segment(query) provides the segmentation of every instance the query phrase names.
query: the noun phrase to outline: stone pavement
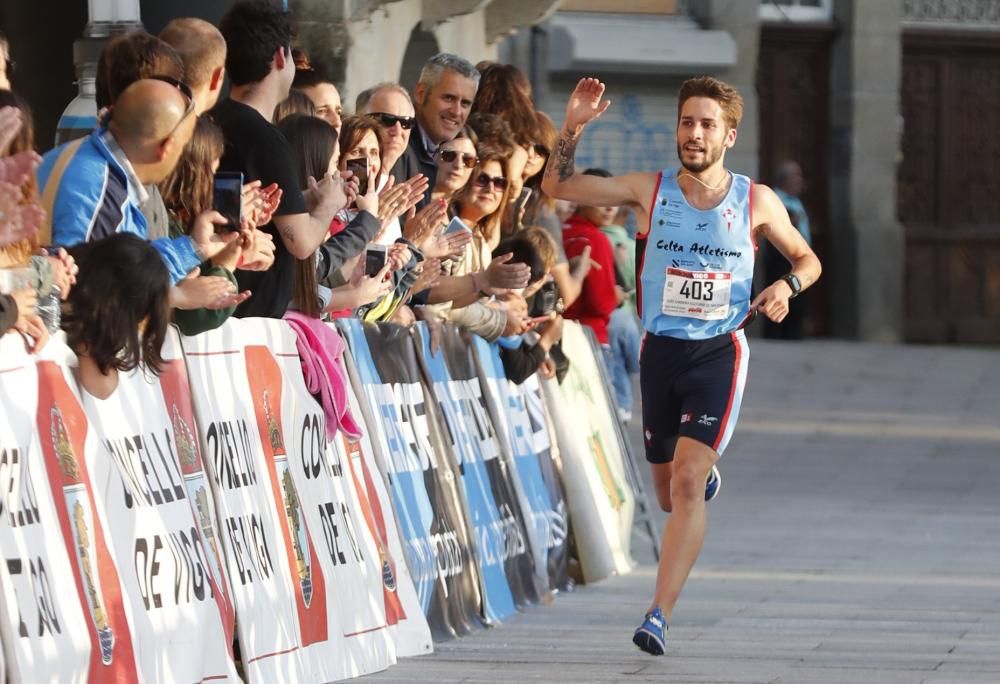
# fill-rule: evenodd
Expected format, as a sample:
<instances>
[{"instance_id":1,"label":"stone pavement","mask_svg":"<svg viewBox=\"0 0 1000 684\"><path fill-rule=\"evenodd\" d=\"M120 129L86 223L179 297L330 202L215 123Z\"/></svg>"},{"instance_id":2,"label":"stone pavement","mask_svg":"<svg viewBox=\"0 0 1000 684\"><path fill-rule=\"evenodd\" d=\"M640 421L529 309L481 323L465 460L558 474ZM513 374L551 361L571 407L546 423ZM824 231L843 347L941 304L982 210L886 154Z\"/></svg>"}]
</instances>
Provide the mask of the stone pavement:
<instances>
[{"instance_id":1,"label":"stone pavement","mask_svg":"<svg viewBox=\"0 0 1000 684\"><path fill-rule=\"evenodd\" d=\"M408 660L362 681L411 684L418 682L712 682L822 684L1000 684L1000 441L1000 352L993 350L823 342L790 343L753 341L748 390L741 422L721 466L724 478L720 497L709 505L709 532L705 548L675 612L665 658L646 657L629 640L646 607L655 572L648 543L634 535L635 572L558 596L552 605L532 608L504 625L461 640L436 644L436 654ZM633 426L633 442L639 444L639 427Z\"/></svg>"}]
</instances>

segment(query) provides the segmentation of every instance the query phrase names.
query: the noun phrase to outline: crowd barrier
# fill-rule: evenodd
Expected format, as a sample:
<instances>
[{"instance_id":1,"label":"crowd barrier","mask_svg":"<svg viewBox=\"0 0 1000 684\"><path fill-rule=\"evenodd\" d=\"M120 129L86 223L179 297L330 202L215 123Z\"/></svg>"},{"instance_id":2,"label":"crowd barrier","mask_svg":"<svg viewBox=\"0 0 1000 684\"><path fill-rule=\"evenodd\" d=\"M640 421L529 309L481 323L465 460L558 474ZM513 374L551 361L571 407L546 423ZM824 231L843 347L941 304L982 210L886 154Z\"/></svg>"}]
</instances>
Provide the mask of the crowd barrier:
<instances>
[{"instance_id":1,"label":"crowd barrier","mask_svg":"<svg viewBox=\"0 0 1000 684\"><path fill-rule=\"evenodd\" d=\"M283 321L237 320L194 338L171 333L164 349L165 369L156 377L141 370L121 375L116 391L104 401L82 390L75 377L75 356L57 339L31 357L16 334L0 338L0 588L0 674L12 682L332 682L384 669L400 658L432 652L433 641L468 634L571 587L575 579L589 582L631 569L629 545L635 499L626 474L628 457L596 362L594 337L570 322L563 337L572 368L563 384L533 377L519 386L505 378L497 346L448 325L435 340L422 322L410 330L393 325L365 326L352 318L336 325L347 345L345 398L364 434L355 439L340 432L328 441L324 412L305 385L293 329Z\"/></svg>"}]
</instances>

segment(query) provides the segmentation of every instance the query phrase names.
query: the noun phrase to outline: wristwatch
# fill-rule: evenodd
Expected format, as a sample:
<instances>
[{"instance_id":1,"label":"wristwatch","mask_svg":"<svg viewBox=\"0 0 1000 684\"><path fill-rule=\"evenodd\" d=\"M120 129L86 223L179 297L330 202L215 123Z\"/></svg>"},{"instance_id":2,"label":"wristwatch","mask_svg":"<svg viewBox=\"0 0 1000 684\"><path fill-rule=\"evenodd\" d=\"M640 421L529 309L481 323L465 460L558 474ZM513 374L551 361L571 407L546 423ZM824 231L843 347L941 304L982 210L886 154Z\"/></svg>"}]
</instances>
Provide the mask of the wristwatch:
<instances>
[{"instance_id":1,"label":"wristwatch","mask_svg":"<svg viewBox=\"0 0 1000 684\"><path fill-rule=\"evenodd\" d=\"M781 280L785 282L791 289L792 293L789 299L795 298L801 291L801 284L799 278L792 273L789 273L781 277Z\"/></svg>"}]
</instances>

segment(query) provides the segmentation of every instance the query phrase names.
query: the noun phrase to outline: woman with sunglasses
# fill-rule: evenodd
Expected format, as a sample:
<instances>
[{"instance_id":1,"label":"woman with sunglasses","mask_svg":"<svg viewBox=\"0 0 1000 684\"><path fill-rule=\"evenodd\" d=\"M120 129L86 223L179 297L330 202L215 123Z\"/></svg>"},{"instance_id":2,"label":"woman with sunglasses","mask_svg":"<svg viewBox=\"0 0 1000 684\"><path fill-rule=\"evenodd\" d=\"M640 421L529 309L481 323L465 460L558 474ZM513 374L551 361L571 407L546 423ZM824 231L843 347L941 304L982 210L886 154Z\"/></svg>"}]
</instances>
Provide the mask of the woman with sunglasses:
<instances>
[{"instance_id":1,"label":"woman with sunglasses","mask_svg":"<svg viewBox=\"0 0 1000 684\"><path fill-rule=\"evenodd\" d=\"M491 341L503 336L522 334L525 329L525 316L507 311L503 305L482 299L491 295L494 287L501 289L498 283L501 276L520 277L514 273L501 273L516 266L506 263L511 255L506 255L493 259L492 250L500 241L500 224L509 200L509 185L506 175L510 151L490 143L483 143L478 146L477 154L479 161L469 181L453 204L453 211L472 232L472 241L466 246L464 255L451 267L450 277L437 292L439 296L456 280L467 276L471 278L474 292L472 298L455 297L445 314L450 320ZM524 273L523 281L513 286L516 290L527 284L529 273Z\"/></svg>"},{"instance_id":2,"label":"woman with sunglasses","mask_svg":"<svg viewBox=\"0 0 1000 684\"><path fill-rule=\"evenodd\" d=\"M478 161L476 150L478 139L477 134L467 125L462 128L454 139L441 144L435 154L437 168L436 181L431 196L432 200L439 200L443 199L449 201L461 190L466 186Z\"/></svg>"}]
</instances>

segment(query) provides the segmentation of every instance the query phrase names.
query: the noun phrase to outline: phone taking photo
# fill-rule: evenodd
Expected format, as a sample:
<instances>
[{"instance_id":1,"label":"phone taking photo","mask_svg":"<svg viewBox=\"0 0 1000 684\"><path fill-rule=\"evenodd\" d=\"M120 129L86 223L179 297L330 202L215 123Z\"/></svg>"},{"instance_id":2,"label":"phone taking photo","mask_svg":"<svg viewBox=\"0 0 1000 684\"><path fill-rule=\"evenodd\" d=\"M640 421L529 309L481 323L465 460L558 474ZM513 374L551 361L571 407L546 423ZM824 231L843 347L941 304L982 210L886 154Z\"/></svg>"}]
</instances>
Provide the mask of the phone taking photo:
<instances>
[{"instance_id":1,"label":"phone taking photo","mask_svg":"<svg viewBox=\"0 0 1000 684\"><path fill-rule=\"evenodd\" d=\"M357 178L359 182L359 186L358 195L366 195L368 191L369 175L368 158L346 160L346 166L347 170L351 171L353 176Z\"/></svg>"},{"instance_id":2,"label":"phone taking photo","mask_svg":"<svg viewBox=\"0 0 1000 684\"><path fill-rule=\"evenodd\" d=\"M228 221L223 230L229 232L239 231L242 224L242 198L243 176L242 172L217 172L214 177L213 186L213 203L212 208L223 216Z\"/></svg>"},{"instance_id":3,"label":"phone taking photo","mask_svg":"<svg viewBox=\"0 0 1000 684\"><path fill-rule=\"evenodd\" d=\"M455 216L445 229L444 234L446 235L461 231L471 234L472 232L460 217Z\"/></svg>"},{"instance_id":4,"label":"phone taking photo","mask_svg":"<svg viewBox=\"0 0 1000 684\"><path fill-rule=\"evenodd\" d=\"M387 254L386 246L376 245L368 247L365 256L365 268L364 272L366 276L373 277L379 274L386 264Z\"/></svg>"}]
</instances>

